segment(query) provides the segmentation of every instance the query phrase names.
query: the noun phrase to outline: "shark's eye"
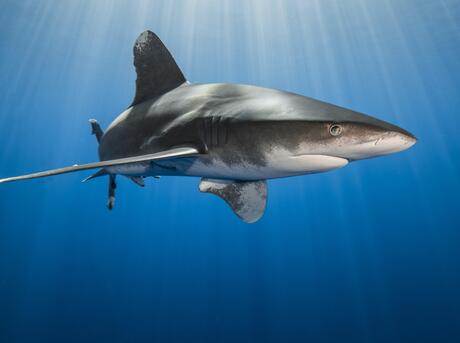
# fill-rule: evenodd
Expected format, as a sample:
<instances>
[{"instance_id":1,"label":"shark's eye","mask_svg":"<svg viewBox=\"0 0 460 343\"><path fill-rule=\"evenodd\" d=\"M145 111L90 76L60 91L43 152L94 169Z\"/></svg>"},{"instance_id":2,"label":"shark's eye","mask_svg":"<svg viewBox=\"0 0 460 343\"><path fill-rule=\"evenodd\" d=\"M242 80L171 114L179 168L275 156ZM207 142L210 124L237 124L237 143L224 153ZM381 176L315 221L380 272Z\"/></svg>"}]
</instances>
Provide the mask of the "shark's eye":
<instances>
[{"instance_id":1,"label":"shark's eye","mask_svg":"<svg viewBox=\"0 0 460 343\"><path fill-rule=\"evenodd\" d=\"M343 130L341 126L336 124L330 126L329 131L332 136L339 136L342 132Z\"/></svg>"}]
</instances>

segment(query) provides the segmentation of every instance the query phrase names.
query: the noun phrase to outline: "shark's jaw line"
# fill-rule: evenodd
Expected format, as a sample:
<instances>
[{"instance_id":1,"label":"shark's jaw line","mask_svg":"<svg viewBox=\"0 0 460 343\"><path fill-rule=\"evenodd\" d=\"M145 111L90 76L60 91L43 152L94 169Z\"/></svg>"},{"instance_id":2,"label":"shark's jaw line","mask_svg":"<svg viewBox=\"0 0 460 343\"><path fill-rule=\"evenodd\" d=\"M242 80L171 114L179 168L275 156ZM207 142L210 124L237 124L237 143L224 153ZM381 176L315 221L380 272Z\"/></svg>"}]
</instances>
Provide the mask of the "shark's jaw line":
<instances>
[{"instance_id":1,"label":"shark's jaw line","mask_svg":"<svg viewBox=\"0 0 460 343\"><path fill-rule=\"evenodd\" d=\"M290 155L284 150L279 149L276 153L271 153L266 159L264 165L259 165L248 162L243 162L235 164L228 164L223 160L216 158L210 160L206 155L181 161L163 161L155 163L147 173L149 175L181 175L203 177L212 179L233 180L245 180L243 181L272 179L324 172L341 168L347 165L349 161L345 158L333 156L317 154L302 154ZM126 169L125 172L133 172L128 175L137 175L135 170L130 170Z\"/></svg>"}]
</instances>

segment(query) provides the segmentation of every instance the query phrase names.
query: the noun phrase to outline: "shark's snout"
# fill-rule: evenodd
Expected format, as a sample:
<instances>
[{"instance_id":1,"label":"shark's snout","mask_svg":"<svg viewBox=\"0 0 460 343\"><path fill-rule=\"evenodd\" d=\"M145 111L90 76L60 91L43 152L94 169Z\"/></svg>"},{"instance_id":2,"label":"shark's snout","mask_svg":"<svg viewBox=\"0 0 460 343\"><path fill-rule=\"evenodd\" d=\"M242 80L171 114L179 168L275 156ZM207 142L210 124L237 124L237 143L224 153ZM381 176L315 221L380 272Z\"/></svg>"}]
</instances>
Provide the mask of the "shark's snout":
<instances>
[{"instance_id":1,"label":"shark's snout","mask_svg":"<svg viewBox=\"0 0 460 343\"><path fill-rule=\"evenodd\" d=\"M414 145L417 141L415 137L411 134L405 131L390 131L385 133L379 138L374 142L375 149L375 153L381 153L382 155L394 153L402 151L407 149Z\"/></svg>"},{"instance_id":2,"label":"shark's snout","mask_svg":"<svg viewBox=\"0 0 460 343\"><path fill-rule=\"evenodd\" d=\"M350 145L347 150L347 158L351 160L356 160L369 158L391 154L403 151L414 145L417 141L416 137L407 131L398 128L397 130L385 131L375 134L376 133L370 135L369 139L363 139L360 143Z\"/></svg>"}]
</instances>

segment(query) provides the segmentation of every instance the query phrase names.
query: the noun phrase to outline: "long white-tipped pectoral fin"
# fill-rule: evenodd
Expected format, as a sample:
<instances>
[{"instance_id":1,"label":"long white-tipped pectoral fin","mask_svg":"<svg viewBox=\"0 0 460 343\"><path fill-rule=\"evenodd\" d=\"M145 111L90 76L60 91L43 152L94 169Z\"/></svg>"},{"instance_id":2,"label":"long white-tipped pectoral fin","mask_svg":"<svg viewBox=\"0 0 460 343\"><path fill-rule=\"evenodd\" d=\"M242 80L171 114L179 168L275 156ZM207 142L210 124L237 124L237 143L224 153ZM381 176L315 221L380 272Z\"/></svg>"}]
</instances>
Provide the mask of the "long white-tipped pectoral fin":
<instances>
[{"instance_id":1,"label":"long white-tipped pectoral fin","mask_svg":"<svg viewBox=\"0 0 460 343\"><path fill-rule=\"evenodd\" d=\"M127 165L133 163L145 162L152 161L185 157L193 156L200 153L197 149L190 147L181 147L150 154L117 159L90 163L86 164L78 165L44 171L30 174L0 179L0 183L4 183L23 180L39 178L74 172L98 168L102 168L123 165Z\"/></svg>"}]
</instances>

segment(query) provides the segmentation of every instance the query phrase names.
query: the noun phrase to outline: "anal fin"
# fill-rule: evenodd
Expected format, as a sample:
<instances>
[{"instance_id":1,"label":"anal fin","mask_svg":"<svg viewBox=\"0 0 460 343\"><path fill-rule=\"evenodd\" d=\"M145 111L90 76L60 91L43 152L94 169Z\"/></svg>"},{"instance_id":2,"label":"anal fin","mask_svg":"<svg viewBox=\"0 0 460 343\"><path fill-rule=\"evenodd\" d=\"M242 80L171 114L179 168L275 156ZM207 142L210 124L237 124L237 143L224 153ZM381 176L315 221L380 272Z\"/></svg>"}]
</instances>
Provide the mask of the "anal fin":
<instances>
[{"instance_id":1,"label":"anal fin","mask_svg":"<svg viewBox=\"0 0 460 343\"><path fill-rule=\"evenodd\" d=\"M218 196L224 200L242 220L248 223L253 223L260 219L264 213L266 207L267 195L267 186L265 180L247 182L243 181L221 180L207 179L203 178L200 183L199 187L200 191L213 194Z\"/></svg>"},{"instance_id":2,"label":"anal fin","mask_svg":"<svg viewBox=\"0 0 460 343\"><path fill-rule=\"evenodd\" d=\"M130 176L129 179L139 186L142 187L144 187L145 186L144 179L143 177L137 176Z\"/></svg>"}]
</instances>

